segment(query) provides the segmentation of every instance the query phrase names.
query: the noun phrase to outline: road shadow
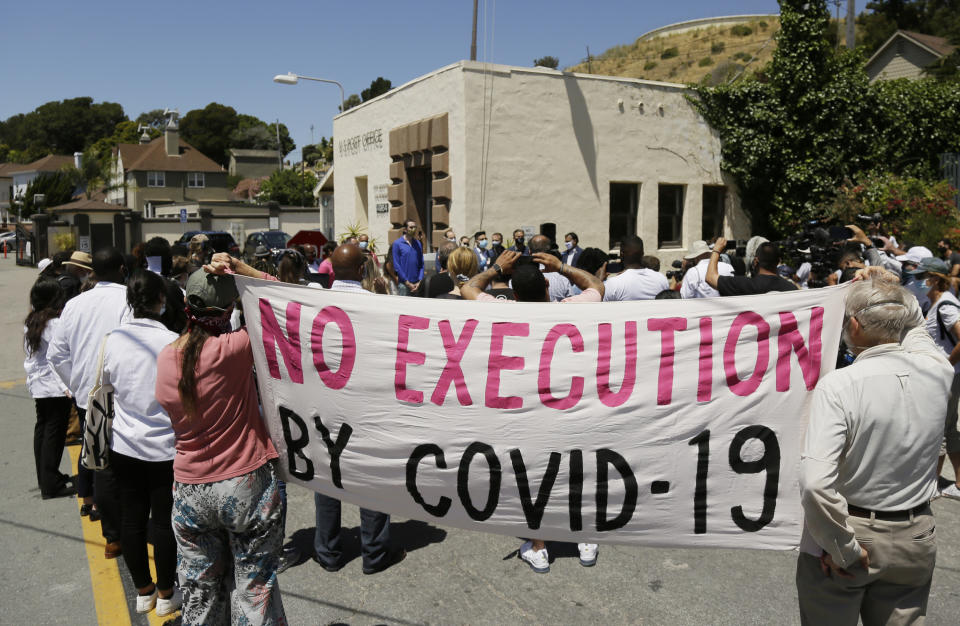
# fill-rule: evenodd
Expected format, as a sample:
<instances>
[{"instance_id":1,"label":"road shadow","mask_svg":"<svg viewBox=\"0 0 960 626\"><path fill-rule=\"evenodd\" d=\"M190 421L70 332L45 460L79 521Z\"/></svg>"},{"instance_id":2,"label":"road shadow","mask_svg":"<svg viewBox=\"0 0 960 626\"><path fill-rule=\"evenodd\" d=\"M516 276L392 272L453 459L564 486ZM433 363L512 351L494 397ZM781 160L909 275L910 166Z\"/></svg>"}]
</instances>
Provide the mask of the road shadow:
<instances>
[{"instance_id":1,"label":"road shadow","mask_svg":"<svg viewBox=\"0 0 960 626\"><path fill-rule=\"evenodd\" d=\"M442 542L446 539L447 531L419 520L408 520L390 524L391 543L393 547L404 549L408 553ZM295 545L300 554L300 558L290 566L295 567L311 559L314 554L314 545L315 527L300 529L294 532L287 545ZM344 527L341 531L343 552L342 553L342 564L346 565L361 556L361 549L360 526L349 528Z\"/></svg>"}]
</instances>

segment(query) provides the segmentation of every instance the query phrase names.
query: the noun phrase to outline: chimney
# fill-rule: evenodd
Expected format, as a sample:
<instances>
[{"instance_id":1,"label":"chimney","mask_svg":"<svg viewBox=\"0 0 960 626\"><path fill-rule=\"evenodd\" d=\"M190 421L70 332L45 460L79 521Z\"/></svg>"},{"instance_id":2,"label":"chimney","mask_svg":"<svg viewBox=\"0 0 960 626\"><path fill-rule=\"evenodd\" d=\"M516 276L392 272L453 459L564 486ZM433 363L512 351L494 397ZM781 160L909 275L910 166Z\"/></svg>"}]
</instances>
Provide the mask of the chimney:
<instances>
[{"instance_id":1,"label":"chimney","mask_svg":"<svg viewBox=\"0 0 960 626\"><path fill-rule=\"evenodd\" d=\"M165 129L164 137L166 152L167 156L179 156L179 143L178 126L175 120L172 116Z\"/></svg>"},{"instance_id":2,"label":"chimney","mask_svg":"<svg viewBox=\"0 0 960 626\"><path fill-rule=\"evenodd\" d=\"M73 156L74 158L74 165L77 170L81 169L82 159L82 153L80 152L74 152Z\"/></svg>"},{"instance_id":3,"label":"chimney","mask_svg":"<svg viewBox=\"0 0 960 626\"><path fill-rule=\"evenodd\" d=\"M143 145L146 144L150 143L151 140L149 135L146 130L144 130L139 139L139 144Z\"/></svg>"}]
</instances>

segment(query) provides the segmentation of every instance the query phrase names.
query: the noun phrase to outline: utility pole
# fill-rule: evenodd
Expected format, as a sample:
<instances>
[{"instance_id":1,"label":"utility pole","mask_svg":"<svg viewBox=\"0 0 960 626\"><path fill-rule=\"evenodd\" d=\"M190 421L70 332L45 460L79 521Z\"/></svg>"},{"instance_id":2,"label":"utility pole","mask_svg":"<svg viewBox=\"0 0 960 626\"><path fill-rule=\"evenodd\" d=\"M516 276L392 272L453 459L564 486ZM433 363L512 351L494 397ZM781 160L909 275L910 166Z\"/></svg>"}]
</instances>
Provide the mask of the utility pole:
<instances>
[{"instance_id":1,"label":"utility pole","mask_svg":"<svg viewBox=\"0 0 960 626\"><path fill-rule=\"evenodd\" d=\"M847 0L846 34L846 44L849 49L853 50L855 47L855 4L854 0Z\"/></svg>"},{"instance_id":2,"label":"utility pole","mask_svg":"<svg viewBox=\"0 0 960 626\"><path fill-rule=\"evenodd\" d=\"M831 0L835 7L836 13L835 23L836 41L836 46L838 50L841 44L839 16L840 14L840 8L843 0Z\"/></svg>"},{"instance_id":3,"label":"utility pole","mask_svg":"<svg viewBox=\"0 0 960 626\"><path fill-rule=\"evenodd\" d=\"M279 119L277 119L276 122L277 149L278 157L278 162L280 170L284 169L283 168L282 156L282 151L280 142L279 123Z\"/></svg>"},{"instance_id":4,"label":"utility pole","mask_svg":"<svg viewBox=\"0 0 960 626\"><path fill-rule=\"evenodd\" d=\"M472 33L472 38L470 52L470 61L476 61L477 45L476 43L477 39L477 28L478 6L478 0L473 0L473 10Z\"/></svg>"},{"instance_id":5,"label":"utility pole","mask_svg":"<svg viewBox=\"0 0 960 626\"><path fill-rule=\"evenodd\" d=\"M592 74L592 61L589 49L589 46L586 46L587 58L588 69L588 73Z\"/></svg>"}]
</instances>

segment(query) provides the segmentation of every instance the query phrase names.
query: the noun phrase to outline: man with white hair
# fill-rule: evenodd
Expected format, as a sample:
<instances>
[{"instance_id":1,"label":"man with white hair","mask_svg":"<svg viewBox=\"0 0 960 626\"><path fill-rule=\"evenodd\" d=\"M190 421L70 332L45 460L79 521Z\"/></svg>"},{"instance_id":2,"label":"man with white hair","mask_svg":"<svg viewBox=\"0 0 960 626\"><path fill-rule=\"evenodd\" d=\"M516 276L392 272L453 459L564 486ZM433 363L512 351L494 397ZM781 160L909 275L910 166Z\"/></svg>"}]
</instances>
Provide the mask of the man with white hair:
<instances>
[{"instance_id":1,"label":"man with white hair","mask_svg":"<svg viewBox=\"0 0 960 626\"><path fill-rule=\"evenodd\" d=\"M925 615L936 555L935 525L928 501L937 493L936 468L953 371L945 356L927 332L916 299L900 286L895 274L873 266L859 271L846 299L843 332L844 341L857 358L851 366L824 375L814 391L804 449L801 456L800 484L804 523L796 576L802 624L856 624L859 616L864 624L917 622Z\"/></svg>"}]
</instances>

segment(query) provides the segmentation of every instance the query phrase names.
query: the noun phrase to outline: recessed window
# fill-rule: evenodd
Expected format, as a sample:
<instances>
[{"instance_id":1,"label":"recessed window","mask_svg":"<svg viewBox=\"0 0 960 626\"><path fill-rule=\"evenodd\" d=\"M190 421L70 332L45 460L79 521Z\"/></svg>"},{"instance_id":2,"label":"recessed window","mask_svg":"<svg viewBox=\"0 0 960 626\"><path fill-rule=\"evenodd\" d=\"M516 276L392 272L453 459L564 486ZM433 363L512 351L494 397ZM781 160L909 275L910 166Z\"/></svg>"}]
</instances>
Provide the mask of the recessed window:
<instances>
[{"instance_id":1,"label":"recessed window","mask_svg":"<svg viewBox=\"0 0 960 626\"><path fill-rule=\"evenodd\" d=\"M190 172L187 176L187 184L189 188L205 188L205 176L203 172Z\"/></svg>"},{"instance_id":2,"label":"recessed window","mask_svg":"<svg viewBox=\"0 0 960 626\"><path fill-rule=\"evenodd\" d=\"M165 172L159 171L147 171L147 187L165 187Z\"/></svg>"},{"instance_id":3,"label":"recessed window","mask_svg":"<svg viewBox=\"0 0 960 626\"><path fill-rule=\"evenodd\" d=\"M721 236L723 232L725 196L726 196L726 188L722 186L704 186L702 197L702 238L705 240Z\"/></svg>"},{"instance_id":4,"label":"recessed window","mask_svg":"<svg viewBox=\"0 0 960 626\"><path fill-rule=\"evenodd\" d=\"M658 248L679 247L682 243L682 226L684 195L684 185L668 185L660 184L659 188L658 209L659 218L658 223Z\"/></svg>"}]
</instances>

